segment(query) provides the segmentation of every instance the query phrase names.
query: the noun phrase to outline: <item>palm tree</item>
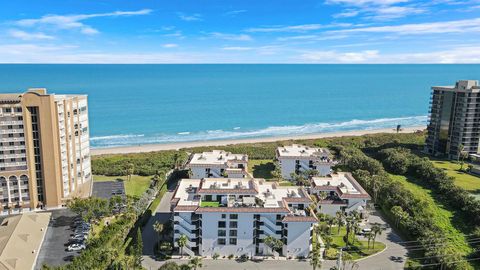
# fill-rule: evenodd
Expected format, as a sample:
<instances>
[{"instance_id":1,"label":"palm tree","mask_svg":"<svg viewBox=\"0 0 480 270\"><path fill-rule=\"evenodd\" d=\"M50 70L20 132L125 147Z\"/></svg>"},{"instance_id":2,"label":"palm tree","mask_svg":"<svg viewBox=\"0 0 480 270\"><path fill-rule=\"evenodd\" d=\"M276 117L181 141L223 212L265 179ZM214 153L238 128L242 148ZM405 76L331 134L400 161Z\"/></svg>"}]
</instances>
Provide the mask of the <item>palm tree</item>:
<instances>
[{"instance_id":1,"label":"palm tree","mask_svg":"<svg viewBox=\"0 0 480 270\"><path fill-rule=\"evenodd\" d=\"M275 161L274 167L275 165L275 169L271 172L273 173L271 173L274 179L277 179L277 181L281 181L282 179L282 175L281 171L280 166L277 161L276 163Z\"/></svg>"},{"instance_id":2,"label":"palm tree","mask_svg":"<svg viewBox=\"0 0 480 270\"><path fill-rule=\"evenodd\" d=\"M344 216L345 216L343 212L342 211L338 211L337 213L336 211L336 216L335 218L338 226L338 230L337 234L340 234L341 227L344 223Z\"/></svg>"},{"instance_id":3,"label":"palm tree","mask_svg":"<svg viewBox=\"0 0 480 270\"><path fill-rule=\"evenodd\" d=\"M182 235L177 239L177 243L180 249L181 256L183 257L183 248L186 246L188 239L186 235Z\"/></svg>"},{"instance_id":4,"label":"palm tree","mask_svg":"<svg viewBox=\"0 0 480 270\"><path fill-rule=\"evenodd\" d=\"M164 230L164 224L160 223L159 221L155 221L154 225L153 223L153 228L156 233L157 233L157 238L158 236L159 240L162 233Z\"/></svg>"},{"instance_id":5,"label":"palm tree","mask_svg":"<svg viewBox=\"0 0 480 270\"><path fill-rule=\"evenodd\" d=\"M374 249L376 237L377 235L381 235L383 229L379 223L374 223L372 227L372 233L374 234L373 239L373 246L372 246Z\"/></svg>"},{"instance_id":6,"label":"palm tree","mask_svg":"<svg viewBox=\"0 0 480 270\"><path fill-rule=\"evenodd\" d=\"M198 270L196 269L201 268L203 267L202 261L202 258L200 257L194 257L190 259L189 264L194 270Z\"/></svg>"},{"instance_id":7,"label":"palm tree","mask_svg":"<svg viewBox=\"0 0 480 270\"><path fill-rule=\"evenodd\" d=\"M176 169L180 166L178 166L179 159L179 155L178 153L174 153L173 157L174 165L174 170L178 170Z\"/></svg>"},{"instance_id":8,"label":"palm tree","mask_svg":"<svg viewBox=\"0 0 480 270\"><path fill-rule=\"evenodd\" d=\"M283 245L283 243L282 241L271 236L268 236L264 238L264 244L269 247L272 251L272 252L281 249Z\"/></svg>"},{"instance_id":9,"label":"palm tree","mask_svg":"<svg viewBox=\"0 0 480 270\"><path fill-rule=\"evenodd\" d=\"M134 164L130 162L128 164L127 162L126 169L127 181L131 180L131 177L134 172Z\"/></svg>"},{"instance_id":10,"label":"palm tree","mask_svg":"<svg viewBox=\"0 0 480 270\"><path fill-rule=\"evenodd\" d=\"M328 249L330 248L331 244L333 241L333 237L331 236L325 236L324 235L323 240L325 243L325 248Z\"/></svg>"},{"instance_id":11,"label":"palm tree","mask_svg":"<svg viewBox=\"0 0 480 270\"><path fill-rule=\"evenodd\" d=\"M348 247L350 242L349 240L349 236L353 226L353 224L355 220L353 217L353 216L350 215L346 217L346 244Z\"/></svg>"},{"instance_id":12,"label":"palm tree","mask_svg":"<svg viewBox=\"0 0 480 270\"><path fill-rule=\"evenodd\" d=\"M376 204L377 200L377 193L379 188L378 186L379 182L377 178L380 176L376 175L373 175L370 180L371 182L373 194L373 200Z\"/></svg>"},{"instance_id":13,"label":"palm tree","mask_svg":"<svg viewBox=\"0 0 480 270\"><path fill-rule=\"evenodd\" d=\"M457 161L458 161L460 160L461 154L464 150L465 148L463 144L461 144L458 146Z\"/></svg>"},{"instance_id":14,"label":"palm tree","mask_svg":"<svg viewBox=\"0 0 480 270\"><path fill-rule=\"evenodd\" d=\"M329 233L330 235L332 231L332 227L335 223L335 218L330 216L327 216L326 221L327 226L328 225L329 229Z\"/></svg>"},{"instance_id":15,"label":"palm tree","mask_svg":"<svg viewBox=\"0 0 480 270\"><path fill-rule=\"evenodd\" d=\"M310 265L312 266L313 270L315 270L318 268L316 267L321 268L322 264L320 250L319 248L314 248L310 253L309 258L310 256Z\"/></svg>"},{"instance_id":16,"label":"palm tree","mask_svg":"<svg viewBox=\"0 0 480 270\"><path fill-rule=\"evenodd\" d=\"M367 232L365 235L366 239L367 237L368 243L368 249L370 249L370 243L374 237L374 234L371 232Z\"/></svg>"}]
</instances>

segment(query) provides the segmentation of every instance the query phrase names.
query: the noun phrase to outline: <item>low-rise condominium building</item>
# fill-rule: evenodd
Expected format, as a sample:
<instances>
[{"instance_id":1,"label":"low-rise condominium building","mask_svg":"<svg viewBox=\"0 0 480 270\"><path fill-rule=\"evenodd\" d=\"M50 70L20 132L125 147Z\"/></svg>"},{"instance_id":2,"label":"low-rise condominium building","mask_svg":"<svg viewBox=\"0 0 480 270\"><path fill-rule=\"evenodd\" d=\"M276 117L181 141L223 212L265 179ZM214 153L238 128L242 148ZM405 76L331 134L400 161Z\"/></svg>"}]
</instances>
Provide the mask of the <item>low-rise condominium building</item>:
<instances>
[{"instance_id":1,"label":"low-rise condominium building","mask_svg":"<svg viewBox=\"0 0 480 270\"><path fill-rule=\"evenodd\" d=\"M247 167L248 169L248 156L244 154L234 154L221 150L214 150L209 152L198 153L191 155L185 167L191 171L191 178L195 178L199 179L204 178L219 178L223 177L238 178L242 178L248 176Z\"/></svg>"},{"instance_id":2,"label":"low-rise condominium building","mask_svg":"<svg viewBox=\"0 0 480 270\"><path fill-rule=\"evenodd\" d=\"M310 196L302 187L290 186L280 186L275 182L268 182L263 179L245 178L208 178L204 179L184 179L180 181L171 202L174 224L174 246L178 247L177 240L182 235L187 236L188 241L184 251L190 255L212 256L216 255L228 257L229 255L254 257L259 256L284 256L288 258L307 257L311 249L312 233L313 224L317 222L316 217L310 213L307 208L312 202ZM278 239L284 244L279 253L273 251L264 244L264 239L269 236Z\"/></svg>"},{"instance_id":3,"label":"low-rise condominium building","mask_svg":"<svg viewBox=\"0 0 480 270\"><path fill-rule=\"evenodd\" d=\"M330 174L331 170L331 167L334 163L330 156L328 149L322 148L309 147L304 145L292 144L294 145L278 147L276 151L276 158L281 168L282 178L292 180L292 174L300 174L308 170L314 170L318 171L318 175L323 176Z\"/></svg>"},{"instance_id":4,"label":"low-rise condominium building","mask_svg":"<svg viewBox=\"0 0 480 270\"><path fill-rule=\"evenodd\" d=\"M47 94L46 89L31 89L25 93L0 94L0 213L5 214L13 213L44 208L49 209L55 208L65 205L66 201L73 196L90 196L91 176L89 145L89 133L87 95L61 95Z\"/></svg>"},{"instance_id":5,"label":"low-rise condominium building","mask_svg":"<svg viewBox=\"0 0 480 270\"><path fill-rule=\"evenodd\" d=\"M355 210L361 214L365 214L368 200L370 200L370 196L350 173L343 172L339 172L323 177L312 177L310 192L313 196L317 196L318 203L320 212L328 215L335 216L336 212L341 211L348 213Z\"/></svg>"}]
</instances>

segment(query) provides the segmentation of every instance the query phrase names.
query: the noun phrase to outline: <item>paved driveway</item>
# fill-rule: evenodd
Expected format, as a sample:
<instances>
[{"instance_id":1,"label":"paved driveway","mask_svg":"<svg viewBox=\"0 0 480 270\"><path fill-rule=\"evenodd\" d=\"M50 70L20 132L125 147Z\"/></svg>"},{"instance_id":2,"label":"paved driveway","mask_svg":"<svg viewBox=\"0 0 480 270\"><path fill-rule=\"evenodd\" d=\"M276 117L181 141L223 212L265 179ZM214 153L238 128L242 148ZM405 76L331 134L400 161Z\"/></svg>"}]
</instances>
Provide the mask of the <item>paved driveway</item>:
<instances>
[{"instance_id":1,"label":"paved driveway","mask_svg":"<svg viewBox=\"0 0 480 270\"><path fill-rule=\"evenodd\" d=\"M386 249L382 252L362 260L358 261L361 269L384 270L389 270L404 269L404 265L406 260L407 254L407 249L399 243L403 241L400 237L396 232L392 230L388 224L378 211L370 213L369 222L366 227L371 227L371 223L379 223L386 227L382 234L377 236L377 241L382 242L386 245Z\"/></svg>"},{"instance_id":2,"label":"paved driveway","mask_svg":"<svg viewBox=\"0 0 480 270\"><path fill-rule=\"evenodd\" d=\"M165 193L158 206L154 213L152 213L152 216L142 230L143 250L143 255L146 257L153 257L154 253L153 252L153 247L158 238L156 233L153 229L153 224L157 221L163 224L170 222L171 213L170 210L170 200L171 200L176 186L176 182L170 185L167 192Z\"/></svg>"}]
</instances>

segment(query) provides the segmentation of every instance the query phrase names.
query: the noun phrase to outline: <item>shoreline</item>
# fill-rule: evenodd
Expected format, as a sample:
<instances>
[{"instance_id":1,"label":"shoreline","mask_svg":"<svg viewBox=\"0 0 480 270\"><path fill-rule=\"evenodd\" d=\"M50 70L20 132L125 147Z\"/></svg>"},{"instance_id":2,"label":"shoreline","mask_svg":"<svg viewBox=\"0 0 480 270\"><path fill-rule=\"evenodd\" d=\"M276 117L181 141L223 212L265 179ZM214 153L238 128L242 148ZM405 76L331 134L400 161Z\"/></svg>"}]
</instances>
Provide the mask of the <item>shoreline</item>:
<instances>
[{"instance_id":1,"label":"shoreline","mask_svg":"<svg viewBox=\"0 0 480 270\"><path fill-rule=\"evenodd\" d=\"M300 135L254 138L237 139L202 141L172 143L158 144L149 144L130 146L126 146L106 148L91 149L90 152L92 156L100 155L119 154L141 153L166 150L178 150L184 148L189 148L207 146L222 146L239 144L254 143L272 142L292 140L299 140L314 139L334 137L355 136L360 136L369 134L386 133L396 133L396 130L392 128L386 128L382 129L362 130L343 131L323 133ZM416 126L412 127L405 127L398 133L411 133L427 128L424 126Z\"/></svg>"}]
</instances>

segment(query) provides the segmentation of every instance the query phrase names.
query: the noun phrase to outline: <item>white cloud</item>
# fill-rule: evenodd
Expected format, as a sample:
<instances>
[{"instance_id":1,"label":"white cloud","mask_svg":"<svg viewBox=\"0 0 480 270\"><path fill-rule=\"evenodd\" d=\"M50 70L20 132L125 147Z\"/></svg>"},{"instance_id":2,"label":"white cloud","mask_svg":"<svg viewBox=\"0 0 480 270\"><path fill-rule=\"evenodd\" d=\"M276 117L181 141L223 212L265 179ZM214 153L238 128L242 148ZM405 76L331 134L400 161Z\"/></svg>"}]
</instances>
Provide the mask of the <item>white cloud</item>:
<instances>
[{"instance_id":1,"label":"white cloud","mask_svg":"<svg viewBox=\"0 0 480 270\"><path fill-rule=\"evenodd\" d=\"M340 13L334 14L333 17L336 18L346 18L353 17L357 16L360 12L360 11L352 9L346 9Z\"/></svg>"},{"instance_id":2,"label":"white cloud","mask_svg":"<svg viewBox=\"0 0 480 270\"><path fill-rule=\"evenodd\" d=\"M96 29L83 23L82 21L93 18L102 17L112 17L129 16L144 15L149 14L153 11L150 9L143 9L136 11L118 11L107 13L85 14L61 15L57 15L51 14L43 16L38 19L24 19L14 22L16 25L24 27L52 27L55 29L74 30L78 30L82 33L92 35L100 32Z\"/></svg>"},{"instance_id":3,"label":"white cloud","mask_svg":"<svg viewBox=\"0 0 480 270\"><path fill-rule=\"evenodd\" d=\"M170 43L166 44L163 44L162 47L167 48L174 48L178 47L178 44Z\"/></svg>"},{"instance_id":4,"label":"white cloud","mask_svg":"<svg viewBox=\"0 0 480 270\"><path fill-rule=\"evenodd\" d=\"M445 50L429 52L394 53L386 54L382 54L376 50L368 50L356 52L340 52L332 50L330 51L313 51L305 52L299 56L299 62L322 63L441 63L445 64L462 63L480 63L480 46L460 46Z\"/></svg>"},{"instance_id":5,"label":"white cloud","mask_svg":"<svg viewBox=\"0 0 480 270\"><path fill-rule=\"evenodd\" d=\"M372 13L374 14L371 16L373 19L382 20L386 20L400 18L407 16L407 15L420 14L427 12L427 10L423 8L419 8L403 6L391 6L387 7L382 7L374 9Z\"/></svg>"},{"instance_id":6,"label":"white cloud","mask_svg":"<svg viewBox=\"0 0 480 270\"><path fill-rule=\"evenodd\" d=\"M362 28L358 28L339 30L330 31L330 33L393 33L403 35L435 34L454 33L471 33L480 31L480 18L474 18L476 19L459 20L453 21L435 22L427 23L409 24L386 26L366 27Z\"/></svg>"},{"instance_id":7,"label":"white cloud","mask_svg":"<svg viewBox=\"0 0 480 270\"><path fill-rule=\"evenodd\" d=\"M334 35L327 36L321 35L300 35L296 36L280 37L276 39L279 41L317 41L334 40L343 39L348 37L348 35L345 35L338 34Z\"/></svg>"},{"instance_id":8,"label":"white cloud","mask_svg":"<svg viewBox=\"0 0 480 270\"><path fill-rule=\"evenodd\" d=\"M175 37L181 39L185 38L181 31L174 31L176 32L165 34L164 34L161 36L168 37Z\"/></svg>"},{"instance_id":9,"label":"white cloud","mask_svg":"<svg viewBox=\"0 0 480 270\"><path fill-rule=\"evenodd\" d=\"M201 15L199 14L194 14L188 15L184 13L179 12L177 14L180 19L184 21L201 21L203 20Z\"/></svg>"},{"instance_id":10,"label":"white cloud","mask_svg":"<svg viewBox=\"0 0 480 270\"><path fill-rule=\"evenodd\" d=\"M78 48L71 46L44 46L33 44L4 44L0 46L0 58L2 63L113 63L197 63L206 62L210 58L201 54L193 53L159 53L155 52L135 53L119 53L97 52L87 52L77 51Z\"/></svg>"},{"instance_id":11,"label":"white cloud","mask_svg":"<svg viewBox=\"0 0 480 270\"><path fill-rule=\"evenodd\" d=\"M234 17L239 14L247 12L247 10L234 10L230 11L223 13L223 16Z\"/></svg>"},{"instance_id":12,"label":"white cloud","mask_svg":"<svg viewBox=\"0 0 480 270\"><path fill-rule=\"evenodd\" d=\"M13 30L8 31L9 35L15 38L28 41L29 40L51 40L55 39L55 37L39 32L35 33L31 33L20 30L15 29L11 29Z\"/></svg>"},{"instance_id":13,"label":"white cloud","mask_svg":"<svg viewBox=\"0 0 480 270\"><path fill-rule=\"evenodd\" d=\"M386 6L401 3L408 2L408 0L327 0L326 3L329 4L340 4L354 6L375 5L382 6Z\"/></svg>"},{"instance_id":14,"label":"white cloud","mask_svg":"<svg viewBox=\"0 0 480 270\"><path fill-rule=\"evenodd\" d=\"M364 63L373 59L378 58L379 51L373 50L369 50L357 52L339 52L331 50L327 51L313 51L302 54L300 58L308 62L325 63Z\"/></svg>"},{"instance_id":15,"label":"white cloud","mask_svg":"<svg viewBox=\"0 0 480 270\"><path fill-rule=\"evenodd\" d=\"M282 26L284 25L277 26L263 27L251 28L244 30L247 32L305 32L313 30L317 30L323 27L319 24L302 24L304 25L300 25Z\"/></svg>"},{"instance_id":16,"label":"white cloud","mask_svg":"<svg viewBox=\"0 0 480 270\"><path fill-rule=\"evenodd\" d=\"M223 47L222 50L233 51L248 51L254 49L251 47L247 47L233 46L229 46L227 47Z\"/></svg>"},{"instance_id":17,"label":"white cloud","mask_svg":"<svg viewBox=\"0 0 480 270\"><path fill-rule=\"evenodd\" d=\"M217 32L213 32L208 34L211 35L209 36L216 38L222 39L224 40L243 41L249 41L253 40L250 35L244 34L230 34Z\"/></svg>"}]
</instances>

